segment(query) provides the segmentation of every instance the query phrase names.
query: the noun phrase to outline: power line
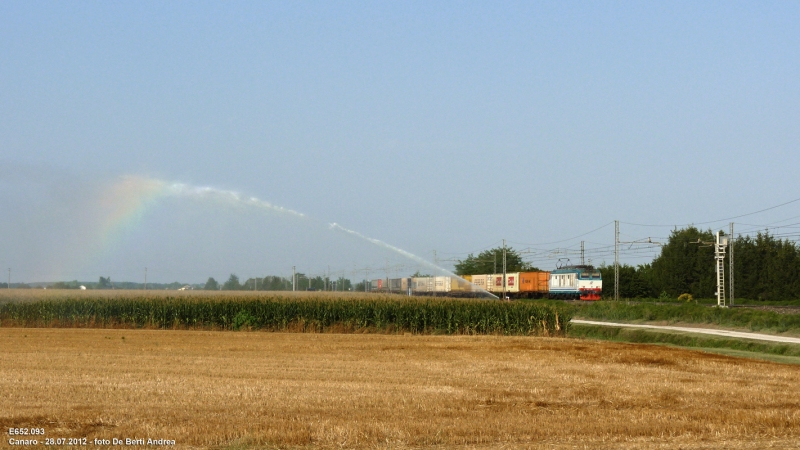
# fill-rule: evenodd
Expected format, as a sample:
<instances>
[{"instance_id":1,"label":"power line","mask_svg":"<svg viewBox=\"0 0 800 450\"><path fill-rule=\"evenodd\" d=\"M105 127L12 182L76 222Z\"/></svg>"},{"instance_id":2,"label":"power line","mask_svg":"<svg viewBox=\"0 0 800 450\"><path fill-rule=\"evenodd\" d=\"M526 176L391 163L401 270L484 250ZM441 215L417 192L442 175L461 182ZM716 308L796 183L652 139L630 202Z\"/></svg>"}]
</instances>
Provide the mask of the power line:
<instances>
[{"instance_id":1,"label":"power line","mask_svg":"<svg viewBox=\"0 0 800 450\"><path fill-rule=\"evenodd\" d=\"M712 221L691 223L682 225L674 224L659 225L653 224L640 224L624 222L620 222L629 225L647 227L664 227L681 226L681 227L697 225L703 225L732 220L738 218L745 217L757 214L791 204L800 201L800 198L798 198L793 200L757 211L727 218Z\"/></svg>"},{"instance_id":2,"label":"power line","mask_svg":"<svg viewBox=\"0 0 800 450\"><path fill-rule=\"evenodd\" d=\"M577 238L582 237L595 232L604 228L614 223L614 221L611 221L597 228L585 233L570 238L557 241L531 244L532 243L515 242L509 241L509 243L524 245L534 246L539 245L548 245L553 244L570 241Z\"/></svg>"}]
</instances>

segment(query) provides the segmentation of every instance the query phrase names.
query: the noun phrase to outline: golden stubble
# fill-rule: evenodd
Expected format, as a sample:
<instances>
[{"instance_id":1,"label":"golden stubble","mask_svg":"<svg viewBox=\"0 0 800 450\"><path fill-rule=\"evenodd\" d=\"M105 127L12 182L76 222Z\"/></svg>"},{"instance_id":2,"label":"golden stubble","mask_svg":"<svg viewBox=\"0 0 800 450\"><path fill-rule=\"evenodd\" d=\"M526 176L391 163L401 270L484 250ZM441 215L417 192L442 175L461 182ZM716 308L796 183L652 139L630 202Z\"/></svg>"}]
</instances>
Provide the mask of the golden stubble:
<instances>
[{"instance_id":1,"label":"golden stubble","mask_svg":"<svg viewBox=\"0 0 800 450\"><path fill-rule=\"evenodd\" d=\"M178 447L244 447L411 448L431 446L480 448L557 447L580 448L793 448L800 437L800 368L664 347L551 338L485 336L436 336L146 330L0 328L0 424L1 428L43 426L51 436L162 438L177 440Z\"/></svg>"}]
</instances>

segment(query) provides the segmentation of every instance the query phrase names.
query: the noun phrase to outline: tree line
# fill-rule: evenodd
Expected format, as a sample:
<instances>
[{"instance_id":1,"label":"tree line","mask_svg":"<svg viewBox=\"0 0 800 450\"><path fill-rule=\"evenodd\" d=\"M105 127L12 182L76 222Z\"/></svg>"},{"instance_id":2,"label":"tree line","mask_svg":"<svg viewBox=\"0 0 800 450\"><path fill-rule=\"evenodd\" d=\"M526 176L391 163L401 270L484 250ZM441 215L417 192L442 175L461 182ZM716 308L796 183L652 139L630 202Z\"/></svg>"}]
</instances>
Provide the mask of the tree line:
<instances>
[{"instance_id":1,"label":"tree line","mask_svg":"<svg viewBox=\"0 0 800 450\"><path fill-rule=\"evenodd\" d=\"M293 288L291 278L287 278L278 276L266 276L262 278L250 278L242 283L237 275L231 274L226 282L221 284L212 277L209 277L203 288L205 290L228 290L291 291ZM337 291L360 290L364 291L364 283L352 284L351 280L341 277L335 279L320 276L312 277L306 275L298 272L295 276L296 279L295 290L306 290L319 291L326 290Z\"/></svg>"},{"instance_id":2,"label":"tree line","mask_svg":"<svg viewBox=\"0 0 800 450\"><path fill-rule=\"evenodd\" d=\"M661 297L676 298L682 294L690 294L696 298L712 298L716 296L716 282L714 248L701 243L714 241L716 235L710 229L703 231L695 227L672 230L667 243L662 247L660 255L650 263L636 266L624 265L619 266L619 293L621 298L654 298ZM766 233L759 233L755 237L747 236L736 238L734 245L734 288L736 297L758 300L780 300L800 298L800 248L792 241L778 239ZM476 256L472 254L455 264L456 274L463 275L501 273L503 248L499 247L482 252ZM531 271L539 270L523 260L521 255L512 248L506 247L506 272ZM602 274L604 297L614 296L614 265L604 265L598 267ZM726 272L726 291L728 287L729 252L726 252L725 266Z\"/></svg>"},{"instance_id":3,"label":"tree line","mask_svg":"<svg viewBox=\"0 0 800 450\"><path fill-rule=\"evenodd\" d=\"M622 265L619 269L619 292L621 298L674 297L686 293L698 298L716 297L716 277L713 247L697 243L714 241L715 235L711 230L701 231L693 226L673 231L658 257L652 263L636 266ZM754 236L736 237L734 244L734 289L736 297L757 300L783 300L800 298L800 249L795 242L778 239L765 232ZM604 291L607 295L614 292L614 266L601 266ZM729 251L725 251L726 291L729 281Z\"/></svg>"}]
</instances>

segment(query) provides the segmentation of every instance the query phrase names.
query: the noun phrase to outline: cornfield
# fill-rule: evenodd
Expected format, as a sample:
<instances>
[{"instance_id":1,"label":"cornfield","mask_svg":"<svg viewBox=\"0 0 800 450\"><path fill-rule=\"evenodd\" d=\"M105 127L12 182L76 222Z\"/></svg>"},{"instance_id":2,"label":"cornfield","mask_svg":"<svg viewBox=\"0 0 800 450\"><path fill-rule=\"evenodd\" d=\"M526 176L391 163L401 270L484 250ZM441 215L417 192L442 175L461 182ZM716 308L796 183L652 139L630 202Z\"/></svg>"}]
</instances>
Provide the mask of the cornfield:
<instances>
[{"instance_id":1,"label":"cornfield","mask_svg":"<svg viewBox=\"0 0 800 450\"><path fill-rule=\"evenodd\" d=\"M550 306L523 302L413 298L388 295L379 296L325 293L284 294L198 293L193 295L157 293L130 292L117 294L60 293L53 295L27 295L19 299L6 295L0 305L0 327L53 327L245 330L313 332L381 332L385 333L408 332L418 334L564 335L570 317Z\"/></svg>"}]
</instances>

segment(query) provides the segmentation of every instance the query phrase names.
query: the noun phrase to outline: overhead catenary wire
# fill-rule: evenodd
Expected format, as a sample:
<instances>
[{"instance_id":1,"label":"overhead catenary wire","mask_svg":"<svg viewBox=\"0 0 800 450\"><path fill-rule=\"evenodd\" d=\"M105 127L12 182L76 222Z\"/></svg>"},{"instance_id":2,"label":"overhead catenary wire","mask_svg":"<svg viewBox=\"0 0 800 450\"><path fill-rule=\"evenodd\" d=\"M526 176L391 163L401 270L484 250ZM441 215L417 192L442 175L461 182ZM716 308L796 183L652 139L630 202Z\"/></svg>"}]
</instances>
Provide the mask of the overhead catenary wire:
<instances>
[{"instance_id":1,"label":"overhead catenary wire","mask_svg":"<svg viewBox=\"0 0 800 450\"><path fill-rule=\"evenodd\" d=\"M626 222L620 222L627 225L646 227L683 227L699 225L704 225L722 222L731 221L739 218L746 217L772 210L791 204L798 202L800 202L800 198L795 199L776 205L756 211L731 217L711 221L690 223L688 224L642 224Z\"/></svg>"},{"instance_id":2,"label":"overhead catenary wire","mask_svg":"<svg viewBox=\"0 0 800 450\"><path fill-rule=\"evenodd\" d=\"M560 243L570 241L590 234L600 230L614 223L615 222L611 221L597 228L582 234L565 239L557 241L541 243L527 243L508 241L510 243L533 246L542 245L547 245Z\"/></svg>"}]
</instances>

